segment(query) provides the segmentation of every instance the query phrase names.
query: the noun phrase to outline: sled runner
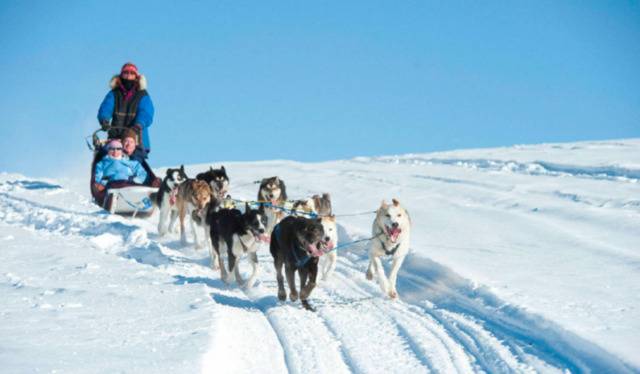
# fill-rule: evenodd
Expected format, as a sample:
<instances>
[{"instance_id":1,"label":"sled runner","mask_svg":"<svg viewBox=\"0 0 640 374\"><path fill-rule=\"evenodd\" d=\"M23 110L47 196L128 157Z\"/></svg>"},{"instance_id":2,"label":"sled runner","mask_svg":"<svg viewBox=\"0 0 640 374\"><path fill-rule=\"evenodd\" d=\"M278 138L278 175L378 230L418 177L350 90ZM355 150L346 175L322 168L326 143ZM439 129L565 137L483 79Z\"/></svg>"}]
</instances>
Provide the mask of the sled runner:
<instances>
[{"instance_id":1,"label":"sled runner","mask_svg":"<svg viewBox=\"0 0 640 374\"><path fill-rule=\"evenodd\" d=\"M103 148L111 139L105 137L104 139L100 138L99 133L107 133L114 130L114 131L129 129L124 127L111 127L105 130L101 129L96 130L91 137L91 143L87 138L87 145L94 155L91 167L90 189L94 202L112 214L139 217L148 217L153 213L155 206L154 202L155 195L158 191L158 187L154 187L150 185L143 185L131 183L127 181L115 181L108 183L105 191L99 191L95 186L95 171L96 165L106 154ZM157 179L147 162L144 159L141 164L149 176L146 180L151 181Z\"/></svg>"}]
</instances>

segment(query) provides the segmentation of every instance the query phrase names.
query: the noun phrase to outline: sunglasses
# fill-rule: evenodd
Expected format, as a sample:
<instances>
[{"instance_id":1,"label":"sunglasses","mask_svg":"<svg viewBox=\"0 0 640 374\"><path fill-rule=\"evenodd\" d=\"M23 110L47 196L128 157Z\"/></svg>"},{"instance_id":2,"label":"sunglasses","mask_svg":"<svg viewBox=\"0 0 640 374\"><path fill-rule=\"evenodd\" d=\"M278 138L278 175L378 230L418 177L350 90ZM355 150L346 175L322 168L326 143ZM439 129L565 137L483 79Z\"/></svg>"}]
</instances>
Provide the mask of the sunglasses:
<instances>
[{"instance_id":1,"label":"sunglasses","mask_svg":"<svg viewBox=\"0 0 640 374\"><path fill-rule=\"evenodd\" d=\"M126 70L122 72L122 75L136 75L138 74L134 71L130 70Z\"/></svg>"},{"instance_id":2,"label":"sunglasses","mask_svg":"<svg viewBox=\"0 0 640 374\"><path fill-rule=\"evenodd\" d=\"M124 149L120 147L115 147L113 148L109 148L109 151L121 151Z\"/></svg>"}]
</instances>

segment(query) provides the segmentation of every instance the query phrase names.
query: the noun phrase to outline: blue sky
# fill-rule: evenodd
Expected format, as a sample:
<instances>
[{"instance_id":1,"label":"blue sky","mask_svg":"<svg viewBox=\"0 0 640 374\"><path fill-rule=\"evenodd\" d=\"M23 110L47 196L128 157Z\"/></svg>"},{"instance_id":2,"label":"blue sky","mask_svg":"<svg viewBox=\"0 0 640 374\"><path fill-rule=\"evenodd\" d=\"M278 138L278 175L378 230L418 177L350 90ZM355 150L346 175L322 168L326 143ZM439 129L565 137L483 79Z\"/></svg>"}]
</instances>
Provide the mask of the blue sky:
<instances>
[{"instance_id":1,"label":"blue sky","mask_svg":"<svg viewBox=\"0 0 640 374\"><path fill-rule=\"evenodd\" d=\"M519 144L640 137L640 4L636 1L433 2L429 1L244 1L186 2L0 1L0 75L4 88L0 93L0 146L4 150L0 170L36 176L60 176L72 167L88 170L90 156L83 139L97 127L96 113L110 79L125 61L133 61L147 77L156 112L151 134L153 167L232 160L286 159L315 161L367 156Z\"/></svg>"}]
</instances>

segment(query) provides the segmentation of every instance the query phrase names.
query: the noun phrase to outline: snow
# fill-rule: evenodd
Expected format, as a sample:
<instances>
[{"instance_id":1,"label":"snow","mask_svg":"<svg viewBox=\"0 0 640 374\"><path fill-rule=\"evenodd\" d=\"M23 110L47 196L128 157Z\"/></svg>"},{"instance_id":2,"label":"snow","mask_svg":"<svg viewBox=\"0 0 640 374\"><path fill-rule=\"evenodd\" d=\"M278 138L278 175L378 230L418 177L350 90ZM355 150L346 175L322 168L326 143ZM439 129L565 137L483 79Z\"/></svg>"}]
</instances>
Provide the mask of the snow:
<instances>
[{"instance_id":1,"label":"snow","mask_svg":"<svg viewBox=\"0 0 640 374\"><path fill-rule=\"evenodd\" d=\"M318 312L303 311L299 303L277 301L274 267L266 247L259 251L261 273L255 287L246 289L224 284L209 266L208 252L180 245L178 234L157 237L157 213L147 220L110 216L91 203L84 178L37 179L15 174L0 173L0 314L0 360L4 372L336 372L602 372L640 372L640 257L640 138L612 141L548 144L353 159L319 163L301 163L289 161L223 162L231 179L233 198L255 199L257 179L277 175L285 181L292 199L330 191L338 219L340 244L369 237L373 215L381 200L396 197L409 210L413 223L411 251L400 272L398 286L401 301L386 300L375 283L365 280L367 241L340 249L334 277L319 284L310 297ZM189 176L208 168L209 164L187 166ZM247 274L251 269L245 258L240 267Z\"/></svg>"}]
</instances>

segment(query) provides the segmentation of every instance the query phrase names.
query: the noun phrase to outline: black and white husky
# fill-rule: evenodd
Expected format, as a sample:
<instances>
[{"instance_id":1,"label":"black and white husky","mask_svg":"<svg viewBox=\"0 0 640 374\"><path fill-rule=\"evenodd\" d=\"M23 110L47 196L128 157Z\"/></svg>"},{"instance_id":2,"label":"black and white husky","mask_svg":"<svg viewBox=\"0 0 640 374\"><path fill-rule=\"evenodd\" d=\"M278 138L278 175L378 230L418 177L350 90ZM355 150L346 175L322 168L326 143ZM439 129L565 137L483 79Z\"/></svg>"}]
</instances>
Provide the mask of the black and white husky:
<instances>
[{"instance_id":1,"label":"black and white husky","mask_svg":"<svg viewBox=\"0 0 640 374\"><path fill-rule=\"evenodd\" d=\"M332 213L332 207L330 193L324 193L321 195L315 195L308 199L298 200L293 203L292 211L292 215L296 216L311 217L319 217L324 230L325 235L324 240L328 248L328 252L320 258L318 265L318 270L322 276L322 280L325 281L329 279L335 269L337 260L337 251L332 249L338 244L337 225L335 217Z\"/></svg>"},{"instance_id":2,"label":"black and white husky","mask_svg":"<svg viewBox=\"0 0 640 374\"><path fill-rule=\"evenodd\" d=\"M224 166L219 169L215 169L214 170L212 166L208 171L201 173L197 174L196 179L205 181L209 184L213 191L213 197L219 201L223 200L227 197L229 190L229 185L230 181Z\"/></svg>"},{"instance_id":3,"label":"black and white husky","mask_svg":"<svg viewBox=\"0 0 640 374\"><path fill-rule=\"evenodd\" d=\"M276 224L282 220L286 215L282 210L270 207L270 205L275 206L282 207L286 204L287 200L286 186L283 180L276 176L262 179L260 185L257 197L257 200L265 205L264 213L267 217L268 223L267 231L270 235Z\"/></svg>"},{"instance_id":4,"label":"black and white husky","mask_svg":"<svg viewBox=\"0 0 640 374\"><path fill-rule=\"evenodd\" d=\"M366 275L368 280L372 280L375 275L383 293L393 299L398 297L396 286L397 275L404 259L408 253L410 240L411 220L408 213L395 198L389 206L384 200L376 213L372 228L372 234L374 238L372 239L369 254L370 261ZM388 279L385 273L381 261L382 256L391 256L392 264Z\"/></svg>"},{"instance_id":5,"label":"black and white husky","mask_svg":"<svg viewBox=\"0 0 640 374\"><path fill-rule=\"evenodd\" d=\"M175 226L178 216L178 210L176 204L176 198L179 185L186 181L188 178L184 169L184 164L179 168L167 168L166 175L157 194L157 204L160 209L160 214L158 226L158 232L161 237L169 231L174 232L175 230ZM166 222L169 220L170 215L170 222Z\"/></svg>"},{"instance_id":6,"label":"black and white husky","mask_svg":"<svg viewBox=\"0 0 640 374\"><path fill-rule=\"evenodd\" d=\"M216 210L210 209L207 215L207 222L210 228L211 245L211 265L214 270L219 266L221 278L225 283L230 283L232 273L238 284L247 288L253 287L259 272L257 252L261 242L268 242L269 238L266 233L267 219L261 206L259 210L253 209L247 204L244 213L237 209L222 209ZM239 260L245 254L249 255L252 267L252 273L246 283L241 276L238 265ZM220 249L226 249L228 260L228 273L225 268Z\"/></svg>"}]
</instances>

